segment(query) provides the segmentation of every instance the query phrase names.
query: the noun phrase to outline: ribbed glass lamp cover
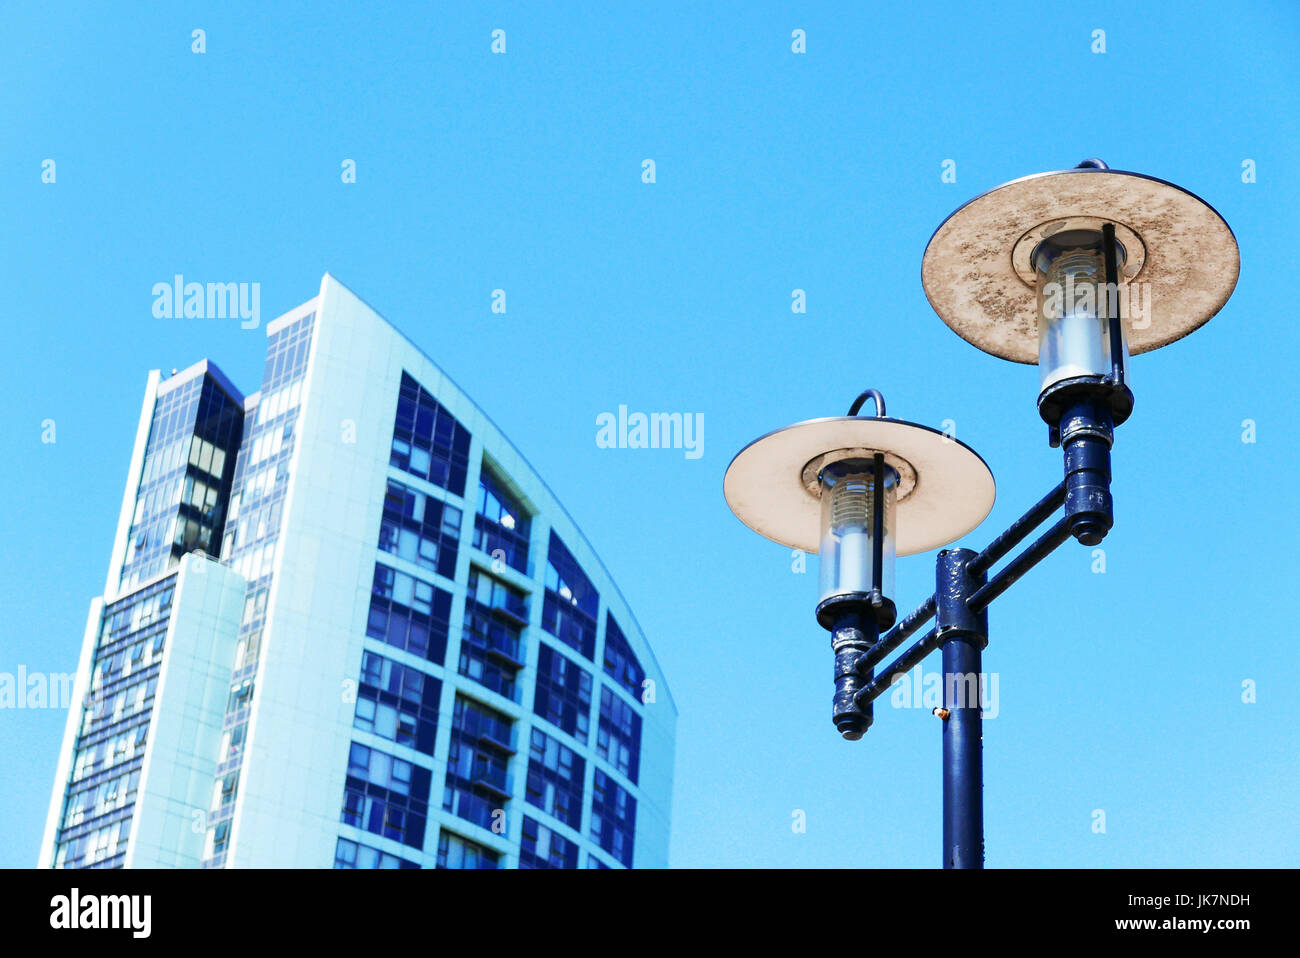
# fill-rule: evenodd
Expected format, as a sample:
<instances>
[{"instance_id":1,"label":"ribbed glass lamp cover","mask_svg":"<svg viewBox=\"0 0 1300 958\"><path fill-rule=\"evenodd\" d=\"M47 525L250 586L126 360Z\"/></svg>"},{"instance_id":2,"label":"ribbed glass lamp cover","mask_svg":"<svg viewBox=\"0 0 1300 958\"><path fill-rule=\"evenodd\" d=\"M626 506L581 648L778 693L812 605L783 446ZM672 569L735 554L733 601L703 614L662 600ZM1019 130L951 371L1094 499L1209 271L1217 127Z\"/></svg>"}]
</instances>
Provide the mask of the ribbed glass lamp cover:
<instances>
[{"instance_id":1,"label":"ribbed glass lamp cover","mask_svg":"<svg viewBox=\"0 0 1300 958\"><path fill-rule=\"evenodd\" d=\"M875 494L872 462L867 460L849 460L828 465L821 473L820 599L857 592L870 592L874 585L873 545L876 535L882 536L882 594L892 599L894 590L895 534L894 518L897 477L891 468L884 468L883 497L883 530L874 530Z\"/></svg>"},{"instance_id":2,"label":"ribbed glass lamp cover","mask_svg":"<svg viewBox=\"0 0 1300 958\"><path fill-rule=\"evenodd\" d=\"M1092 230L1072 230L1046 240L1034 254L1038 285L1040 391L1062 380L1083 376L1107 376L1111 371L1110 323L1106 318L1104 268L1100 233ZM1127 338L1121 322L1121 346L1126 379L1128 354ZM1123 265L1123 252L1119 249L1116 262Z\"/></svg>"}]
</instances>

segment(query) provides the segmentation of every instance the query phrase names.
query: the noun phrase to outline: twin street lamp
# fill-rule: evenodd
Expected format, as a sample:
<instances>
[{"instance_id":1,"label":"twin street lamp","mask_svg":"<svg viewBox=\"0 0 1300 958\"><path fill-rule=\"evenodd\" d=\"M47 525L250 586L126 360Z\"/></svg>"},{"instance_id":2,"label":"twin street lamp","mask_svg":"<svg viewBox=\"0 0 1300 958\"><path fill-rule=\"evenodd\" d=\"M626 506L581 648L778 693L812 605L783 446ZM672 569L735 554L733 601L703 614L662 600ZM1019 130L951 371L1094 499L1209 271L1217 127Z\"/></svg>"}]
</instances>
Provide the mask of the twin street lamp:
<instances>
[{"instance_id":1,"label":"twin street lamp","mask_svg":"<svg viewBox=\"0 0 1300 958\"><path fill-rule=\"evenodd\" d=\"M922 282L934 311L962 338L997 357L1040 366L1039 414L1048 426L1050 445L1063 448L1064 480L982 551L942 548L936 559L936 592L896 624L894 558L947 546L976 528L992 509L996 489L990 469L969 446L929 427L887 417L881 393L864 391L844 417L810 420L768 434L745 447L728 467L723 486L728 505L741 521L767 539L821 556L817 622L831 633L835 662L834 725L845 739L859 740L873 722L872 702L935 649L943 650L943 866L975 869L983 866L981 702L962 689L978 688L982 652L988 642L987 606L1070 536L1086 546L1098 544L1113 525L1110 456L1114 430L1134 409L1127 368L1130 356L1168 345L1204 324L1226 303L1237 281L1239 258L1234 235L1219 214L1195 195L1158 179L1109 169L1097 159L1076 168L1017 179L974 199L948 217L931 238L922 262ZM1042 535L990 577L990 569L1064 506L1063 513ZM933 618L937 624L876 674L880 662ZM875 416L858 415L867 398L873 401Z\"/></svg>"}]
</instances>

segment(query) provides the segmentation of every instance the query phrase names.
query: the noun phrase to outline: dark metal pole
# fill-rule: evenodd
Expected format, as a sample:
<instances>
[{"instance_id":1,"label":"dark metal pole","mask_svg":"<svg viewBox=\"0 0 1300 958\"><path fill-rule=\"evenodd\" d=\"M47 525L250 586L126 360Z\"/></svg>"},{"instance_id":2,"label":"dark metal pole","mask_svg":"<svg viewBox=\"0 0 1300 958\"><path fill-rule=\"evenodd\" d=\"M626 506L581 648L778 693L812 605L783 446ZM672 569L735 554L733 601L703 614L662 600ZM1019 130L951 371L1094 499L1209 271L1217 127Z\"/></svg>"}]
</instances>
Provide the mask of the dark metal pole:
<instances>
[{"instance_id":1,"label":"dark metal pole","mask_svg":"<svg viewBox=\"0 0 1300 958\"><path fill-rule=\"evenodd\" d=\"M972 574L967 565L978 555L970 549L950 549L938 553L936 575L937 622L936 637L941 644L943 664L943 709L941 713L943 744L943 864L945 868L982 869L984 860L982 783L981 654L988 642L987 613L971 611L967 601L985 581L985 573Z\"/></svg>"}]
</instances>

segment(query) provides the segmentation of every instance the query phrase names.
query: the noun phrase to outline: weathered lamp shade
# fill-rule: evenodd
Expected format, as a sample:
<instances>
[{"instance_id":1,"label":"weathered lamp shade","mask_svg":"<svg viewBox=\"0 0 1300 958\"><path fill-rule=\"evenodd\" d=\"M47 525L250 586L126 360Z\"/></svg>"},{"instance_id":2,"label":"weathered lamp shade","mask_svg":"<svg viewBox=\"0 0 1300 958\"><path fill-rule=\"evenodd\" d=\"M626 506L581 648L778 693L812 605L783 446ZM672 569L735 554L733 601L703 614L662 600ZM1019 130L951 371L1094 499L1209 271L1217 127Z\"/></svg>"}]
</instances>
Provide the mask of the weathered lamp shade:
<instances>
[{"instance_id":1,"label":"weathered lamp shade","mask_svg":"<svg viewBox=\"0 0 1300 958\"><path fill-rule=\"evenodd\" d=\"M1107 169L1098 160L1085 167L1033 175L1006 183L968 202L945 220L931 238L922 261L922 285L935 312L960 336L986 352L1016 362L1045 364L1044 384L1066 378L1072 366L1095 374L1099 323L1091 322L1087 309L1071 314L1065 322L1044 330L1039 289L1054 268L1062 279L1071 274L1083 282L1095 266L1067 256L1072 249L1100 250L1100 234L1107 223L1114 229L1126 351L1136 355L1174 342L1203 325L1223 307L1234 289L1239 274L1239 252L1234 235L1222 217L1199 197L1173 184L1141 174ZM1110 359L1108 342L1099 354Z\"/></svg>"},{"instance_id":2,"label":"weathered lamp shade","mask_svg":"<svg viewBox=\"0 0 1300 958\"><path fill-rule=\"evenodd\" d=\"M925 426L888 418L840 417L807 421L775 431L749 444L733 459L724 476L724 494L733 513L756 533L790 548L821 555L821 598L871 591L876 574L873 558L876 537L881 539L880 581L885 598L893 598L893 558L945 546L978 526L994 504L995 486L991 470L972 449L949 435ZM881 457L881 483L877 487L874 471L876 455Z\"/></svg>"}]
</instances>

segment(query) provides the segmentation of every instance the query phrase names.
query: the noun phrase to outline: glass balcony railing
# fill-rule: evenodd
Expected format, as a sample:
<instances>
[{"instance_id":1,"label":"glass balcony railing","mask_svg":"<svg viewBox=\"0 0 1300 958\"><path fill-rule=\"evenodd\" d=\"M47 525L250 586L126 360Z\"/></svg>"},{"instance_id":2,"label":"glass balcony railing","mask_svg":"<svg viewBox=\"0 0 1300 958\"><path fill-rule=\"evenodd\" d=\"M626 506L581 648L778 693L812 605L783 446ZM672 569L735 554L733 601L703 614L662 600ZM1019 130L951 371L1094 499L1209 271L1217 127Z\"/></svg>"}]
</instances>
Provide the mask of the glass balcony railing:
<instances>
[{"instance_id":1,"label":"glass balcony railing","mask_svg":"<svg viewBox=\"0 0 1300 958\"><path fill-rule=\"evenodd\" d=\"M515 668L522 668L524 664L521 643L519 639L504 632L493 631L486 638L485 648L489 655Z\"/></svg>"},{"instance_id":2,"label":"glass balcony railing","mask_svg":"<svg viewBox=\"0 0 1300 958\"><path fill-rule=\"evenodd\" d=\"M504 616L520 625L526 625L528 621L528 606L526 597L510 592L494 596L494 601L491 607L494 612Z\"/></svg>"},{"instance_id":3,"label":"glass balcony railing","mask_svg":"<svg viewBox=\"0 0 1300 958\"><path fill-rule=\"evenodd\" d=\"M494 747L499 750L511 753L515 753L513 730L508 724L496 722L480 722L474 732L479 741Z\"/></svg>"},{"instance_id":4,"label":"glass balcony railing","mask_svg":"<svg viewBox=\"0 0 1300 958\"><path fill-rule=\"evenodd\" d=\"M511 794L509 776L503 768L489 765L477 768L471 777L472 786L481 791L490 793L503 799L509 798Z\"/></svg>"}]
</instances>

